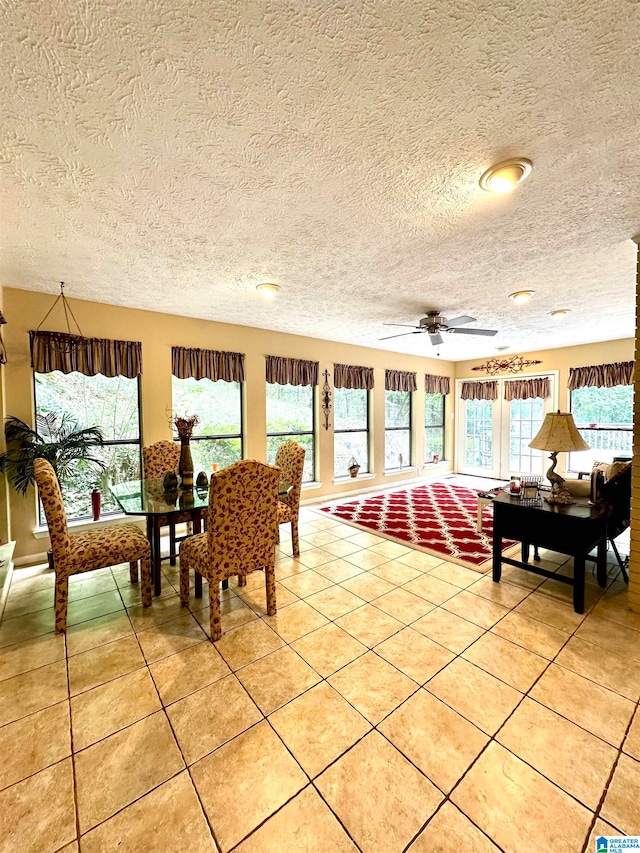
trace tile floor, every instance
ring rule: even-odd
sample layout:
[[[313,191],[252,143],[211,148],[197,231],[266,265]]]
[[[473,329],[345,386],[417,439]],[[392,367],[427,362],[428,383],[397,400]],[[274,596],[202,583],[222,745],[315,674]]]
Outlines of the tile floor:
[[[266,617],[263,574],[254,573],[243,590],[233,584],[223,598],[225,636],[214,647],[208,639],[207,598],[191,599],[189,611],[179,607],[177,572],[166,565],[163,595],[145,610],[124,566],[72,578],[67,638],[53,634],[53,578],[44,566],[16,571],[0,635],[0,851],[83,851],[235,851],[251,853],[314,851],[524,853],[545,849],[568,853],[593,850],[595,834],[639,834],[640,826],[640,617],[627,610],[625,589],[613,568],[606,593],[589,579],[586,616],[573,613],[570,587],[509,567],[498,586],[488,577],[358,530],[308,509],[302,512],[300,559],[291,559],[290,542],[283,537],[277,565],[278,613]],[[543,554],[546,564],[566,573],[559,555]]]

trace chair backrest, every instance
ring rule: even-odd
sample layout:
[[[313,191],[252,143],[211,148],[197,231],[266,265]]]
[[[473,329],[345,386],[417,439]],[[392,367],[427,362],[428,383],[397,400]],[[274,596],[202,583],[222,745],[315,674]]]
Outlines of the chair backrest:
[[[48,527],[55,566],[57,570],[62,568],[70,556],[70,540],[68,532],[67,521],[59,482],[53,466],[47,460],[38,458],[34,460],[34,474],[40,496],[44,509]]]
[[[300,500],[305,454],[305,449],[295,441],[289,441],[279,447],[276,454],[275,465],[281,472],[280,479],[292,486],[291,492],[280,497],[281,501],[289,505],[296,514],[299,510]]]
[[[273,562],[277,537],[277,510],[279,470],[274,466],[254,460],[243,460],[232,464],[211,476],[207,520],[209,547],[216,569],[224,576],[249,572]]]
[[[631,487],[632,473],[631,462],[625,464],[615,463],[610,467],[615,473],[605,481],[601,491],[602,498],[609,506],[609,513],[607,534],[610,539],[614,539],[630,526],[631,516]],[[618,465],[617,470],[613,465]]]
[[[175,442],[167,440],[161,440],[150,445],[143,447],[142,453],[143,457],[143,470],[145,479],[158,479],[163,478],[165,473],[172,471],[177,473],[178,469],[180,454],[180,445]]]

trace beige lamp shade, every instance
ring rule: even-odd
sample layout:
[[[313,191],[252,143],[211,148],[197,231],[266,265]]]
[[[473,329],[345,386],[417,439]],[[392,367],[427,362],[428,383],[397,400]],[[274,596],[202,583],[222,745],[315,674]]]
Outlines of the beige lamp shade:
[[[566,452],[588,450],[589,446],[581,436],[574,422],[572,414],[559,412],[553,413],[548,413],[539,431],[529,444],[531,448],[552,452]]]

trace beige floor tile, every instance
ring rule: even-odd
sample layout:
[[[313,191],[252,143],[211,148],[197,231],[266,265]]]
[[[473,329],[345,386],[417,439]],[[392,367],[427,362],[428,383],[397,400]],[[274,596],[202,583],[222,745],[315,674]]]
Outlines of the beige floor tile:
[[[69,758],[47,768],[0,792],[0,811],[3,828],[0,846],[1,853],[53,853],[72,841],[76,835],[72,762]]]
[[[506,582],[512,585],[519,586],[526,590],[531,591],[538,589],[544,581],[544,576],[540,576],[528,571],[515,567],[502,565],[501,582]],[[548,563],[547,567],[551,571],[557,568],[557,564]],[[519,548],[517,548],[513,558],[520,559]],[[535,564],[536,565],[543,568],[543,562],[541,561]]]
[[[449,562],[444,562],[433,568],[429,573],[430,577],[436,577],[448,583],[463,589],[477,582],[480,576],[478,572],[472,570]]]
[[[176,594],[154,598],[152,606],[147,608],[140,605],[128,609],[129,617],[136,633],[162,624],[185,615],[186,611],[180,604],[180,597]],[[207,599],[203,599],[203,606],[207,604]],[[194,603],[193,597],[190,604]]]
[[[37,592],[43,589],[53,588],[55,584],[55,576],[54,572],[50,571],[47,564],[42,564],[39,566],[35,566],[24,568],[14,568],[10,589],[10,595],[25,595],[31,592]]]
[[[411,552],[410,548],[393,541],[386,540],[370,547],[371,551],[385,556],[390,559],[395,559],[403,555]]]
[[[396,588],[371,602],[374,606],[396,619],[407,625],[412,623],[431,611],[435,606],[430,602],[404,589]]]
[[[339,539],[329,530],[320,530],[310,533],[306,533],[304,537],[305,541],[306,541],[315,547],[324,547],[327,543],[331,543]]]
[[[124,604],[118,592],[116,591],[109,591],[104,593],[75,601],[69,600],[67,616],[67,625],[71,626],[113,613],[120,611],[124,611]]]
[[[575,672],[636,702],[640,695],[640,668],[637,663],[574,636],[564,647],[557,658],[556,662]]]
[[[140,632],[137,638],[148,665],[170,655],[175,654],[189,647],[202,642],[205,636],[201,627],[191,613],[187,613],[186,615],[156,627]]]
[[[133,628],[126,612],[120,611],[69,627],[67,631],[67,650],[69,656],[75,655],[133,634]]]
[[[68,845],[66,845],[58,850],[57,853],[78,853],[79,849],[77,841],[73,841]]]
[[[487,734],[494,735],[522,698],[522,694],[483,670],[458,657],[426,684],[426,688],[432,693]]]
[[[554,627],[516,612],[510,612],[490,630],[500,636],[549,660],[554,658],[569,638],[570,634]]]
[[[395,589],[395,585],[371,572],[366,572],[355,577],[342,582],[341,587],[358,596],[365,601],[372,601]]]
[[[418,577],[423,573],[401,563],[396,560],[392,560],[370,570],[371,574],[381,578],[397,586],[404,584]]]
[[[543,674],[530,693],[531,697],[591,733],[617,747],[621,744],[634,708],[633,702],[563,667],[552,664]]]
[[[487,632],[467,649],[463,652],[462,657],[480,667],[523,693],[528,691],[549,664],[549,661],[491,632]]]
[[[621,754],[611,781],[600,813],[601,817],[628,835],[637,835],[640,826],[638,804],[640,800],[640,763],[627,755]]]
[[[229,675],[191,694],[168,707],[166,711],[187,764],[190,765],[207,754],[261,720],[263,716],[235,676]]]
[[[530,594],[529,590],[505,582],[504,579],[499,582],[494,582],[490,574],[481,576],[467,589],[474,594],[510,608],[515,607],[526,598]]]
[[[295,853],[317,853],[320,843],[323,850],[333,853],[356,853],[357,849],[347,835],[333,814],[312,786],[308,786],[271,817],[255,832],[235,849],[234,853]]]
[[[212,683],[229,674],[230,670],[213,644],[205,641],[165,658],[153,664],[149,668],[163,704],[168,705]]]
[[[71,657],[68,661],[70,690],[72,696],[145,666],[145,661],[136,638],[133,635]]]
[[[599,818],[596,821],[594,826],[589,835],[587,843],[582,849],[587,853],[593,853],[596,849],[596,839],[602,836],[619,836],[622,834],[620,830],[612,826]]]
[[[5,788],[71,755],[71,746],[69,708],[68,702],[64,701],[16,721],[0,728],[0,790]]]
[[[373,652],[369,652],[348,665],[328,679],[329,683],[372,724],[376,725],[416,690],[416,685],[413,681]]]
[[[158,712],[76,754],[75,759],[79,829],[83,834],[179,772],[185,767],[164,712]]]
[[[525,698],[496,737],[499,742],[557,785],[575,797],[590,809],[596,811],[617,755],[616,750],[593,735],[531,699]]]
[[[368,532],[363,531],[348,537],[349,541],[359,545],[362,548],[369,548],[377,544],[380,544],[386,541],[384,538]]]
[[[417,631],[410,627],[406,627],[375,648],[376,653],[392,664],[420,685],[424,683],[450,662],[455,657],[452,653]]]
[[[576,636],[580,638],[624,657],[640,663],[640,631],[592,614],[585,619],[576,632]]]
[[[305,566],[296,558],[285,556],[283,556],[276,559],[275,568],[275,576],[278,581],[282,578],[290,576],[307,570],[307,567]]]
[[[454,597],[446,601],[442,606],[447,610],[485,629],[489,629],[505,615],[509,612],[508,608],[491,600],[475,595],[467,590],[463,590]]]
[[[339,558],[342,558],[357,551],[361,550],[361,546],[341,538],[328,543],[323,546],[323,550]]]
[[[62,659],[65,657],[65,634],[48,634],[4,648],[0,652],[0,681],[19,675]]]
[[[224,633],[221,639],[215,643],[217,649],[230,667],[234,671],[272,652],[284,645],[283,640],[260,618]]]
[[[623,746],[624,752],[637,760],[640,760],[640,712],[637,709]]]
[[[0,682],[0,726],[19,719],[68,698],[67,677],[65,660],[53,663]]]
[[[484,629],[442,608],[438,607],[432,610],[422,618],[412,624],[412,628],[457,654],[461,653],[484,633]]]
[[[121,853],[150,853],[154,851],[188,851],[192,853],[216,853],[217,849],[188,773],[182,772],[135,802],[82,837],[82,853],[103,853],[114,849]]]
[[[442,799],[442,794],[386,740],[378,732],[373,731],[319,777],[316,784],[321,793],[364,853],[394,853],[403,849],[433,813]]]
[[[245,587],[238,588],[237,593],[239,598],[258,615],[262,616],[267,614],[266,589],[264,583],[252,589],[248,589]],[[297,601],[299,596],[280,583],[276,581],[276,604],[277,608],[282,608]]]
[[[400,751],[446,794],[450,791],[490,739],[477,728],[446,705],[422,688],[412,696],[386,719],[378,728],[391,742]]]
[[[367,647],[358,641],[336,624],[330,623],[293,643],[292,648],[323,677],[327,677],[367,651]]]
[[[45,610],[19,617],[4,619],[0,625],[0,649],[19,643],[23,643],[36,637],[53,632],[55,625],[55,613],[53,607],[49,610]]]
[[[582,614],[577,614],[570,605],[559,603],[537,593],[530,595],[516,607],[515,612],[538,620],[569,633],[573,633],[586,617]]]
[[[444,557],[427,554],[423,552],[415,550],[411,550],[410,552],[397,558],[397,561],[412,568],[416,569],[421,572],[427,572],[444,562]]]
[[[364,599],[361,598],[339,585],[334,585],[326,589],[310,596],[305,601],[312,606],[328,619],[333,620],[338,618],[356,609],[366,603]]]
[[[428,573],[421,576],[404,585],[404,589],[422,597],[428,601],[436,605],[441,604],[450,599],[460,592],[460,588]]]
[[[364,735],[372,726],[328,684],[322,682],[270,715],[269,721],[307,774],[313,778]]]
[[[365,571],[343,559],[336,559],[331,562],[326,563],[316,567],[315,571],[334,583],[340,583],[343,581],[361,574]]]
[[[575,853],[580,849],[589,829],[593,814],[519,759],[497,744],[491,743],[453,793],[451,798],[454,804],[507,853],[539,853],[541,844],[557,853]]]
[[[259,615],[239,597],[234,595],[232,598],[221,601],[221,625],[223,633],[251,621],[259,618]],[[204,603],[204,608],[199,610],[193,610],[193,614],[209,638],[211,636],[210,627],[210,612],[208,599],[203,599]]]
[[[305,635],[327,623],[327,618],[305,601],[300,600],[292,604],[279,608],[274,616],[264,616],[264,622],[270,626],[285,642],[289,643]]]
[[[53,608],[54,604],[54,588],[48,588],[38,591],[29,593],[25,595],[18,595],[10,594],[6,603],[3,615],[3,618],[8,619],[39,611],[44,609]]]
[[[369,549],[364,549],[348,555],[343,559],[362,569],[368,571],[389,562],[391,558],[382,554]]]
[[[309,569],[314,569],[321,565],[332,561],[336,559],[336,556],[328,551],[321,548],[311,548],[308,550],[302,550],[302,547],[299,559],[301,563]]]
[[[549,579],[539,586],[537,592],[541,595],[569,606],[572,606],[573,596],[573,586],[557,580]],[[605,590],[586,582],[585,587],[584,607],[586,612],[590,611],[597,603],[604,594]]]
[[[202,803],[223,852],[233,847],[306,785],[307,778],[268,723],[264,721],[220,748],[193,766],[191,772]]]
[[[69,583],[69,601],[74,601],[111,591],[117,590],[117,586],[111,571],[103,573],[88,572],[78,576],[78,581]]]
[[[629,605],[627,589],[626,585],[622,591],[612,591],[608,590],[603,598],[598,602],[593,611],[593,615],[607,619],[630,628],[640,630],[640,614],[630,610]]]
[[[74,751],[78,751],[151,714],[162,707],[154,684],[146,667],[106,683],[76,696],[71,699],[71,707]]]
[[[371,604],[367,604],[336,620],[336,624],[346,630],[360,642],[371,648],[405,627],[403,623],[383,612]]]
[[[407,853],[461,853],[498,853],[499,849],[454,806],[450,802],[446,802],[437,812],[424,830],[409,849]]]
[[[302,572],[296,575],[282,580],[281,585],[300,598],[304,598],[331,586],[332,582],[322,575],[310,568],[306,572]]]
[[[265,716],[321,681],[320,677],[291,647],[284,647],[237,671],[237,677]]]

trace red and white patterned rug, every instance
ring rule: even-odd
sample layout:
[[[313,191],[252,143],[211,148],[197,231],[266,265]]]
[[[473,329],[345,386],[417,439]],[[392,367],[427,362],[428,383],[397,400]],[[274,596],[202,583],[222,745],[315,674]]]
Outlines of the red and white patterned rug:
[[[382,536],[420,549],[431,554],[482,572],[486,571],[491,567],[493,520],[491,510],[485,510],[483,517],[483,529],[481,533],[476,532],[478,491],[438,481],[410,489],[389,492],[373,497],[363,497],[355,501],[332,503],[319,509],[334,517]],[[503,551],[515,543],[504,540]]]

